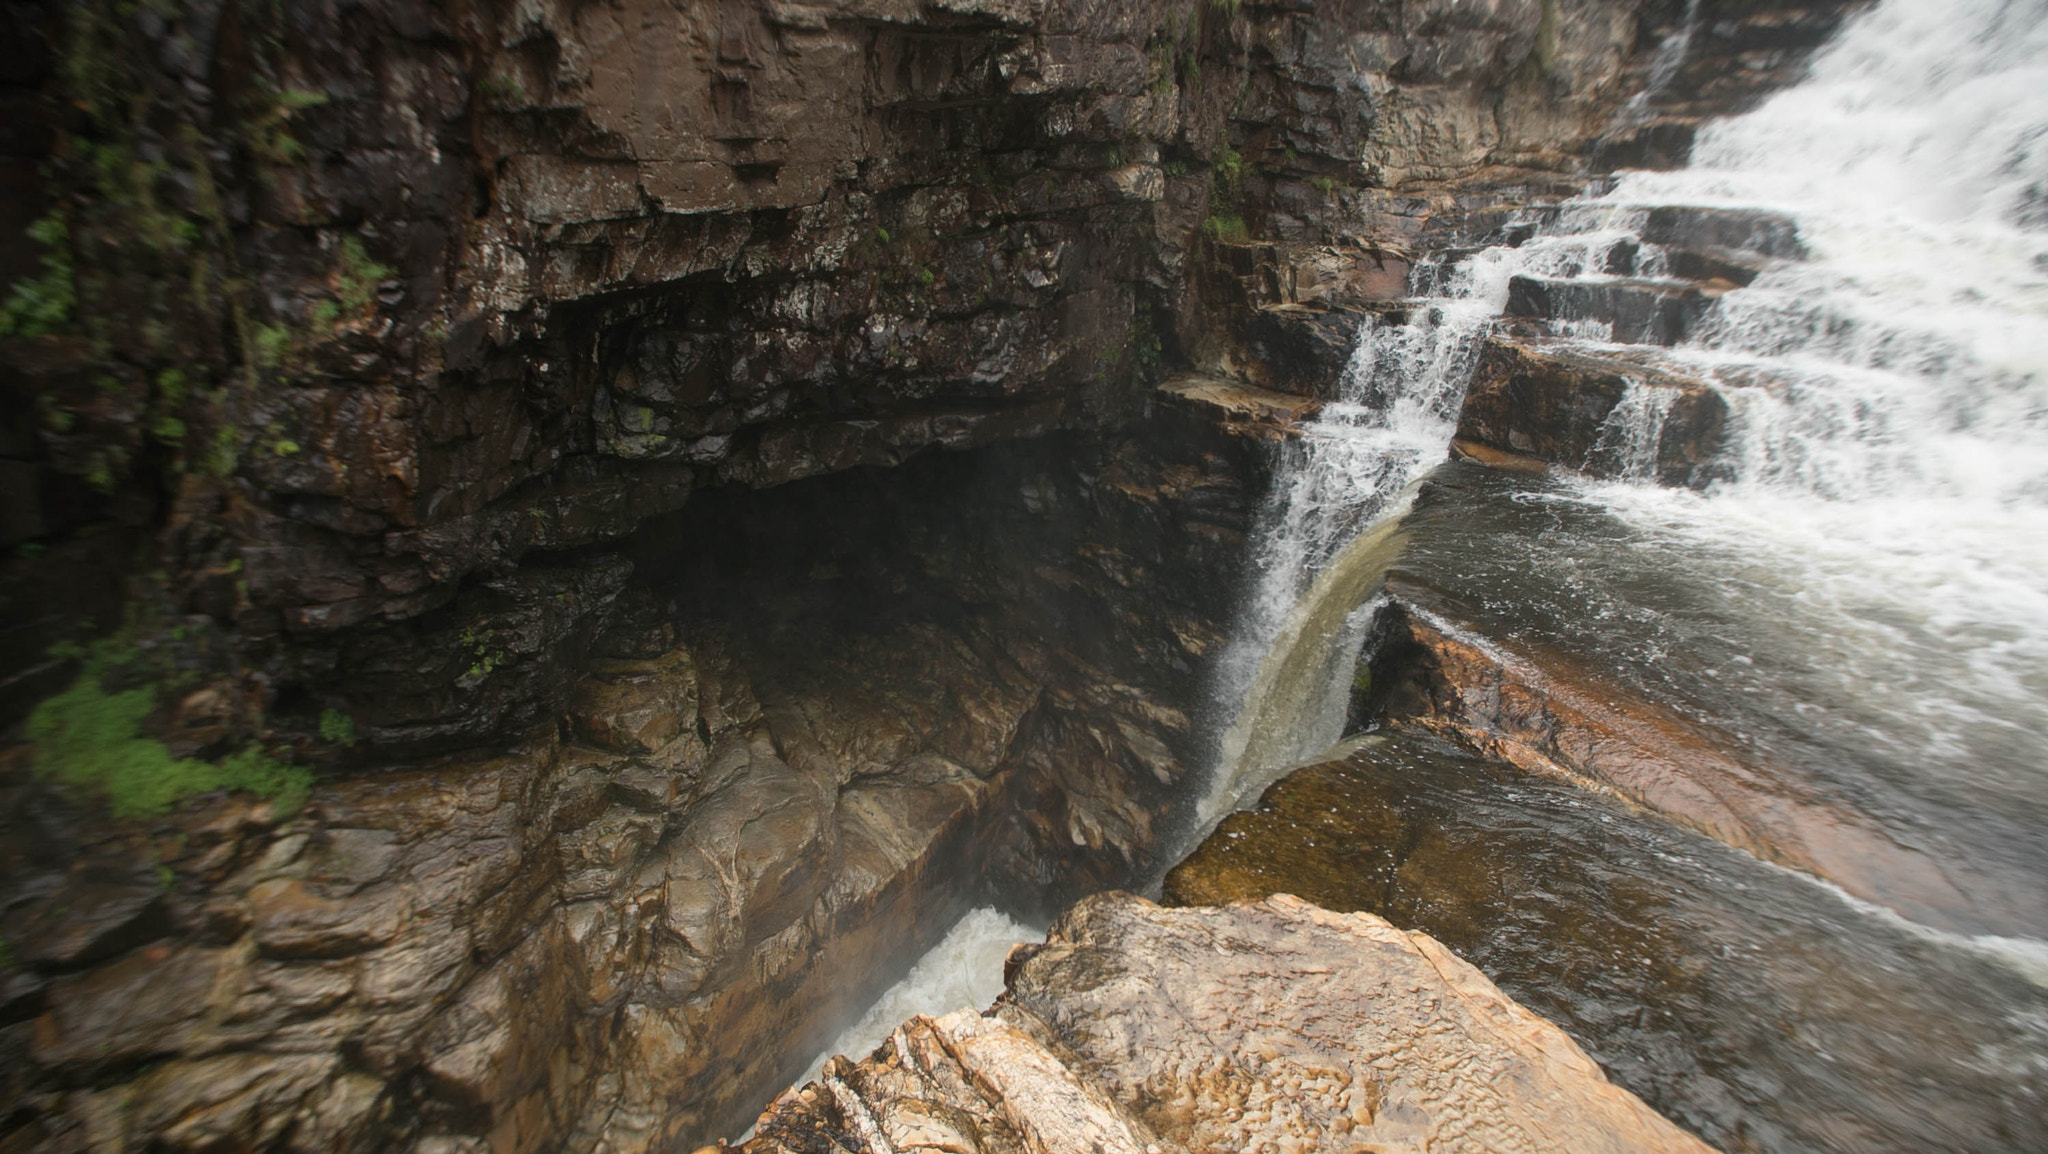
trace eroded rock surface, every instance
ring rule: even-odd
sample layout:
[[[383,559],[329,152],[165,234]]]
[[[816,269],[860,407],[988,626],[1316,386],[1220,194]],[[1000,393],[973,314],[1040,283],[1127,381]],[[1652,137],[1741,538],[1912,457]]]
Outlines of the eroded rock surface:
[[[376,1149],[675,1149],[732,1133],[997,877],[1012,900],[1048,908],[1151,868],[1194,735],[1177,689],[1213,645],[1250,498],[1232,459],[1261,441],[1212,433],[1208,458],[1167,465],[1131,442],[1020,447],[981,460],[938,458],[750,495],[662,524],[640,560],[673,576],[665,587],[628,587],[556,723],[531,731],[504,756],[356,775],[317,789],[305,813],[282,822],[265,807],[225,801],[149,824],[112,825],[32,779],[14,750],[4,830],[7,1086],[20,1142],[65,1151],[90,1141],[196,1147],[226,1142]],[[1086,483],[1057,466],[1090,461]]]
[[[653,1150],[720,1134],[974,891],[985,867],[1050,903],[1136,875],[1168,816],[1266,448],[1334,381],[1352,325],[1399,294],[1417,253],[1486,234],[1578,184],[1675,27],[1676,4],[1591,0],[1553,4],[817,3],[264,6],[6,4],[0,200],[17,219],[61,218],[63,245],[0,243],[9,282],[68,259],[75,315],[0,344],[1,722],[66,684],[78,666],[47,647],[122,625],[178,684],[178,753],[257,745],[322,775],[303,815],[213,797],[163,821],[115,823],[35,782],[20,748],[6,753],[4,1072],[7,1148]],[[873,522],[696,585],[678,575],[710,543],[689,533],[752,510],[772,537],[775,493],[819,523],[818,489],[928,463],[938,449],[1007,488],[940,511],[964,524],[1061,526],[1010,554]],[[1062,456],[1057,468],[1012,470],[1000,448],[1025,442]],[[859,628],[809,629],[850,588]],[[1217,386],[1156,393],[1181,369]],[[1714,25],[1754,32],[1760,4]]]
[[[1080,903],[1053,928],[1046,943],[1013,952],[1006,995],[985,1015],[968,1010],[907,1022],[865,1061],[832,1060],[820,1082],[787,1093],[763,1117],[748,1154],[848,1150],[870,1154],[931,1148],[987,1154],[1018,1152],[1209,1150],[1665,1151],[1704,1154],[1710,1149],[1611,1083],[1563,1032],[1509,1000],[1480,973],[1424,934],[1402,932],[1373,914],[1334,914],[1285,895],[1218,909],[1164,909],[1126,894],[1105,894]]]
[[[635,727],[611,747],[559,743],[546,731],[509,757],[364,779],[317,791],[305,815],[280,823],[262,808],[226,802],[158,827],[154,868],[124,883],[103,873],[138,846],[61,846],[68,871],[31,858],[23,829],[7,841],[10,871],[47,880],[40,899],[9,911],[6,935],[39,964],[10,983],[6,1088],[29,1121],[14,1140],[47,1150],[285,1142],[302,1149],[536,1149],[564,1142],[592,1149],[637,1150],[686,1144],[720,1121],[715,1107],[782,1075],[788,1055],[758,1037],[825,1038],[868,991],[834,959],[879,957],[918,943],[951,902],[977,821],[1003,786],[906,738],[882,760],[847,766],[820,751],[846,747],[869,717],[810,723],[794,702],[758,705],[742,673],[709,644],[597,673],[576,695],[586,702],[639,693],[662,696],[664,725]],[[82,966],[124,933],[155,941],[111,964]],[[614,736],[609,719],[578,715],[577,735]],[[63,831],[62,815],[44,814],[43,831]],[[15,804],[51,804],[16,788]]]
[[[1932,854],[1795,765],[1772,763],[1720,731],[1555,650],[1492,642],[1439,615],[1456,609],[1424,590],[1396,582],[1389,587],[1404,603],[1387,614],[1385,639],[1373,659],[1374,692],[1386,715],[1434,730],[1526,772],[1571,780],[1614,794],[1760,857],[1804,870],[1927,924],[1968,929],[2037,924],[2042,915],[2037,897],[2000,879],[1997,869]]]
[[[2037,1108],[2039,1079],[2019,1067],[1988,1067],[1976,1057],[1989,1050],[2034,1048],[2024,1021],[2048,996],[2023,970],[1895,921],[1874,918],[1820,886],[1572,782],[1531,776],[1409,727],[1395,725],[1358,740],[1341,760],[1299,769],[1266,791],[1255,807],[1231,816],[1164,880],[1168,904],[1216,905],[1290,893],[1333,910],[1363,910],[1427,933],[1482,970],[1513,998],[1567,1030],[1620,1083],[1693,1132],[1729,1151],[1808,1149],[1913,1154],[1927,1149],[2024,1150],[2040,1145],[2048,1129]]]
[[[78,324],[34,339],[8,338],[0,389],[5,537],[46,551],[0,563],[0,583],[25,604],[56,568],[103,629],[120,622],[122,593],[85,537],[120,527],[162,573],[157,612],[208,638],[214,662],[261,671],[251,695],[275,725],[310,738],[321,708],[345,709],[368,741],[403,751],[457,751],[548,716],[621,588],[620,541],[712,485],[759,486],[1070,429],[1120,428],[1142,418],[1152,387],[1176,365],[1304,395],[1329,390],[1365,308],[1403,293],[1410,262],[1455,236],[1480,237],[1535,201],[1569,194],[1679,24],[1681,5],[1614,0],[1472,6],[1327,0],[1316,4],[741,2],[710,6],[481,3],[457,9],[393,0],[282,13],[199,1],[132,19],[95,0],[73,21],[62,4],[15,4],[0,97],[20,127],[0,140],[4,204],[22,221],[61,207],[79,292]],[[0,637],[24,670],[76,626],[50,613]],[[86,154],[147,166],[148,198],[103,188]],[[64,671],[55,663],[0,695],[10,717]],[[9,236],[0,275],[33,276],[44,253]],[[1712,16],[1716,38],[1787,6],[1770,2]]]

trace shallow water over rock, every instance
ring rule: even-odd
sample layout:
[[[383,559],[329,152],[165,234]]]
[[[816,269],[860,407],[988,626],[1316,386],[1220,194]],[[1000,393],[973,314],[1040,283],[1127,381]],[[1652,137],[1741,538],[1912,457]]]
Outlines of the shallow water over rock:
[[[1966,932],[2042,937],[2048,923],[2048,780],[2036,763],[2044,697],[2012,686],[1976,675],[1979,653],[1945,618],[1945,605],[1869,578],[1855,547],[1772,526],[1721,500],[1671,492],[1645,497],[1628,488],[1452,464],[1436,473],[1403,526],[1409,545],[1389,577],[1389,594],[1431,617],[1441,631],[1485,638],[1497,663],[1519,668],[1526,683],[1573,684],[1644,723],[1655,714],[1688,733],[1676,771],[1754,816],[1755,840],[1716,831],[1724,839],[1831,878],[1910,917]],[[1827,860],[1778,853],[1787,843],[1767,830],[1775,819],[1801,807],[1858,830],[1866,848],[1844,849]],[[1610,508],[1615,499],[1662,500],[1669,513],[1655,521]],[[1745,782],[1718,787],[1710,761]],[[1927,878],[1887,894],[1882,879]]]
[[[1563,1025],[1618,1082],[1726,1151],[2040,1150],[2048,1140],[2048,965],[1971,940],[1934,933],[1846,900],[1836,890],[1567,783],[1532,778],[1422,735],[1391,731],[1366,736],[1346,759],[1301,770],[1268,791],[1258,808],[1235,815],[1166,881],[1168,901],[1209,905],[1285,891],[1336,910],[1366,910],[1439,939],[1533,1010]]]

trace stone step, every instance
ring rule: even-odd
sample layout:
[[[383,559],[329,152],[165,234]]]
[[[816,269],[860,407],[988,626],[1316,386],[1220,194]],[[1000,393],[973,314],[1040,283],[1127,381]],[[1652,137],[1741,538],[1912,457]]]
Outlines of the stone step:
[[[1550,322],[1583,321],[1608,322],[1613,342],[1670,346],[1681,340],[1719,292],[1689,281],[1627,277],[1574,279],[1517,275],[1511,280],[1504,314],[1510,318]],[[1617,251],[1609,251],[1610,264],[1617,259]],[[1633,260],[1632,253],[1619,259]]]
[[[1639,235],[1644,241],[1662,246],[1707,250],[1723,250],[1759,257],[1802,260],[1806,254],[1793,218],[1767,210],[1697,206],[1660,206],[1651,209]]]
[[[1748,252],[1712,246],[1697,248],[1670,246],[1665,249],[1666,270],[1673,277],[1702,283],[1703,288],[1719,281],[1734,287],[1744,287],[1752,283],[1769,263],[1769,259]]]
[[[1728,421],[1728,407],[1720,394],[1704,382],[1622,357],[1591,354],[1576,347],[1498,337],[1489,339],[1480,356],[1462,408],[1456,435],[1461,447],[1472,447],[1529,458],[1599,476],[1647,476],[1662,485],[1702,488],[1719,476],[1715,461]],[[1646,436],[1627,427],[1647,405],[1642,390],[1655,390],[1653,427]]]
[[[1198,373],[1180,373],[1160,384],[1154,395],[1168,411],[1191,415],[1205,424],[1231,434],[1265,440],[1279,440],[1299,436],[1301,425],[1321,409],[1322,402],[1314,398],[1262,389],[1242,382]]]

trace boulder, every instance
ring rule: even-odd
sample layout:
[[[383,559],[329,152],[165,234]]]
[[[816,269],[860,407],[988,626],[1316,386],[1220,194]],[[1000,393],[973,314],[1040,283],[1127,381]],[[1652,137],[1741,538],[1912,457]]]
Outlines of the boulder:
[[[1707,383],[1619,356],[1594,356],[1537,343],[1494,337],[1482,351],[1460,413],[1457,438],[1461,445],[1516,454],[1605,477],[1627,477],[1701,489],[1721,475],[1716,462],[1730,414],[1726,400]]]
[[[820,1081],[783,1095],[762,1117],[747,1154],[843,1149],[861,1154],[909,1151],[1155,1154],[1166,1150],[1661,1151],[1703,1154],[1711,1149],[1617,1086],[1562,1031],[1508,999],[1486,977],[1425,934],[1404,932],[1372,914],[1335,914],[1286,895],[1219,908],[1164,909],[1126,893],[1085,899],[1055,925],[1046,943],[1012,952],[1007,992],[991,1011],[912,1018],[862,1062],[833,1058]]]

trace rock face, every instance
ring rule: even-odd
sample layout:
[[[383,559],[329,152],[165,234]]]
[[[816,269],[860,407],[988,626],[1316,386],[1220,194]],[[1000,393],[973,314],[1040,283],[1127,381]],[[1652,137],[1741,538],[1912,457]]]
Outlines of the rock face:
[[[1927,924],[1963,929],[2039,923],[2040,913],[1995,872],[1966,861],[1942,861],[1899,837],[1882,822],[1794,767],[1761,763],[1755,751],[1563,654],[1521,644],[1490,641],[1455,624],[1457,605],[1396,577],[1386,587],[1396,603],[1386,612],[1370,665],[1375,716],[1424,727],[1529,773],[1570,780],[1625,799],[1763,858],[1808,872]]]
[[[1638,239],[1658,248],[1652,277],[1636,239],[1617,241],[1570,277],[1514,276],[1510,282],[1501,334],[1489,337],[1478,358],[1460,415],[1457,436],[1462,447],[1525,457],[1601,476],[1621,476],[1700,489],[1728,475],[1716,462],[1731,417],[1725,397],[1661,352],[1711,318],[1714,303],[1729,290],[1749,284],[1772,263],[1804,256],[1794,220],[1759,210],[1660,206],[1644,211]],[[1791,387],[1760,372],[1742,383],[1777,389]],[[1591,328],[1601,344],[1591,348],[1572,339]]]
[[[38,239],[0,243],[8,303],[0,351],[0,725],[71,681],[78,663],[51,644],[118,630],[170,692],[149,724],[185,756],[247,747],[319,772],[303,813],[214,796],[156,821],[118,822],[35,779],[23,748],[4,750],[2,1079],[6,1149],[674,1150],[726,1132],[992,875],[1046,908],[1141,873],[1171,812],[1268,449],[1335,379],[1357,319],[1399,297],[1418,253],[1487,234],[1580,178],[1669,93],[1630,106],[1685,6],[1656,0],[1114,4],[1067,0],[261,5],[0,4],[0,205]],[[1714,42],[1765,27],[1784,4],[1712,4]]]
[[[1702,488],[1718,476],[1714,462],[1728,418],[1727,404],[1720,394],[1702,382],[1616,357],[1593,357],[1490,337],[1478,358],[1456,430],[1460,444],[1571,467],[1598,476],[1641,475],[1665,484]],[[1624,408],[1632,390],[1658,389],[1665,403],[1650,443],[1638,446],[1617,432],[1617,422],[1630,416]]]
[[[820,1082],[789,1092],[764,1114],[748,1154],[937,1149],[972,1152],[1281,1149],[1659,1151],[1703,1154],[1710,1149],[1617,1087],[1561,1031],[1510,1001],[1477,971],[1424,934],[1405,933],[1371,914],[1334,914],[1285,895],[1222,909],[1163,909],[1128,895],[1106,894],[1082,902],[1053,928],[1045,945],[1020,947],[1011,957],[1008,991],[991,1011],[912,1019],[863,1062],[833,1059]]]
[[[1665,7],[1636,0],[1449,4],[895,3],[424,6],[397,0],[278,14],[204,2],[129,21],[98,0],[79,9],[9,5],[23,35],[5,95],[24,127],[9,139],[13,212],[60,221],[76,315],[8,357],[9,530],[46,548],[38,563],[88,577],[99,556],[72,540],[85,525],[124,525],[164,575],[156,615],[205,618],[214,649],[261,680],[250,690],[279,734],[310,734],[323,707],[347,711],[364,739],[392,752],[458,750],[547,716],[623,585],[624,570],[597,556],[706,485],[760,485],[1067,428],[1097,429],[1136,420],[1169,361],[1300,393],[1327,390],[1363,306],[1401,294],[1409,260],[1447,235],[1490,229],[1521,201],[1574,188],[1587,156],[1674,29]],[[74,159],[139,157],[156,185],[140,200]],[[7,635],[22,669],[71,626],[59,618]],[[121,620],[118,589],[87,603],[103,626]],[[25,178],[68,141],[46,185]],[[487,662],[461,639],[503,635]],[[186,298],[127,286],[192,283]],[[32,245],[4,273],[36,274]]]
[[[330,1149],[677,1149],[734,1132],[988,884],[1045,909],[1150,868],[1193,735],[1164,672],[1198,662],[1246,513],[1232,465],[1162,469],[1135,446],[1059,443],[841,476],[825,494],[794,484],[659,526],[690,558],[647,544],[641,562],[671,571],[670,602],[632,593],[569,693],[566,714],[502,756],[348,777],[317,789],[303,813],[282,821],[265,806],[223,801],[137,828],[113,827],[12,769],[0,862],[9,880],[4,1082],[29,1147],[65,1151],[112,1132],[183,1148],[242,1141]],[[1090,486],[1050,466],[1092,460]],[[946,517],[968,493],[981,521]],[[856,548],[886,533],[892,549]]]

